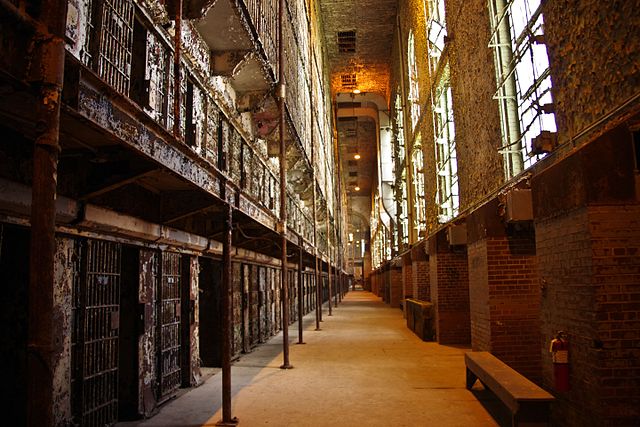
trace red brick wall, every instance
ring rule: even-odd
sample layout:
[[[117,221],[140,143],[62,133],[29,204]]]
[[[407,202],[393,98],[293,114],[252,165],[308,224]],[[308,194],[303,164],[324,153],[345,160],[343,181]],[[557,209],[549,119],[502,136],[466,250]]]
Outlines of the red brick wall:
[[[557,330],[566,330],[570,341],[571,390],[566,393],[556,393],[559,399],[555,416],[567,420],[568,425],[590,425],[595,418],[611,425],[632,425],[640,419],[640,285],[640,206],[601,206],[578,209],[537,223],[537,239],[541,278],[545,287],[542,302],[542,330],[546,339],[543,345],[543,381],[550,388],[553,384],[552,366],[546,350],[550,339]]]
[[[414,295],[413,282],[412,263],[403,263],[402,269],[403,287],[403,298],[412,298]]]
[[[470,340],[469,282],[468,273],[467,254],[466,247],[457,247],[451,250],[446,242],[442,242],[443,236],[438,235],[431,238],[435,241],[430,244],[430,255],[429,259],[430,269],[430,281],[431,299],[434,304],[437,340],[441,344],[468,344]]]
[[[599,380],[600,398],[603,405],[602,414],[613,425],[629,425],[634,421],[640,424],[640,205],[632,206],[591,206],[588,212],[589,228],[591,239],[593,284],[595,288],[596,328],[598,342],[594,342],[596,347],[602,347],[596,353],[598,364],[596,368]]]
[[[489,295],[487,241],[483,239],[468,245],[469,284],[470,304],[471,332],[471,342],[473,351],[491,351],[491,321]]]
[[[388,280],[390,300],[389,301],[390,306],[394,308],[400,308],[402,297],[402,287],[403,281],[402,268],[398,267],[392,267],[388,272]]]
[[[429,275],[429,263],[428,259],[422,259],[420,260],[414,260],[412,268],[412,285],[415,299],[426,301],[431,301],[431,297]]]
[[[532,227],[514,230],[513,226],[508,236],[486,238],[469,245],[469,264],[472,328],[472,346],[474,350],[484,350],[489,351],[519,372],[532,380],[539,382],[541,378],[540,366],[541,356],[539,349],[541,345],[540,324],[540,297],[535,250],[535,239]]]

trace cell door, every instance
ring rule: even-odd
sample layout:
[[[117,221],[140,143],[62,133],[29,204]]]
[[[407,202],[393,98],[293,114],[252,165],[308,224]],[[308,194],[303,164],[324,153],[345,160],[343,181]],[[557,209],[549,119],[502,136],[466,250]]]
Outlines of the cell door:
[[[181,335],[181,287],[182,283],[181,272],[181,255],[176,253],[162,252],[160,289],[158,294],[159,308],[159,364],[159,375],[160,401],[166,400],[181,386],[181,361],[180,357]]]
[[[83,245],[79,245],[78,267],[75,272],[73,293],[74,309],[74,325],[72,341],[72,393],[74,417],[78,424],[84,426],[102,426],[114,424],[118,417],[118,365],[119,313],[121,274],[121,245],[117,243],[89,240]]]

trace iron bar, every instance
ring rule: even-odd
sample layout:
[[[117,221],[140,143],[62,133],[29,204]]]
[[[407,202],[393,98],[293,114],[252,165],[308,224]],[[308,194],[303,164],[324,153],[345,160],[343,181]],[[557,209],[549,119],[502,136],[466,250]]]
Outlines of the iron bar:
[[[38,17],[41,23],[34,36],[39,58],[34,61],[38,66],[39,104],[36,128],[37,135],[34,146],[32,197],[30,255],[30,276],[28,293],[27,406],[27,426],[48,426],[54,424],[53,380],[54,368],[54,337],[61,336],[62,332],[57,330],[53,315],[54,301],[55,215],[58,157],[61,149],[59,144],[60,116],[60,105],[64,75],[66,11],[68,2],[64,0],[43,0],[42,5],[42,16]]]
[[[283,360],[282,369],[291,369],[292,367],[289,362],[289,339],[288,335],[289,313],[289,299],[287,265],[287,237],[286,239],[287,219],[286,164],[285,123],[285,109],[286,103],[285,98],[284,71],[284,57],[285,53],[284,44],[284,22],[285,0],[279,0],[278,35],[279,44],[278,59],[278,91],[280,116],[279,131],[280,153],[279,157],[280,169],[280,230],[282,242],[281,248],[282,276],[282,305],[283,309],[282,318],[283,350]]]

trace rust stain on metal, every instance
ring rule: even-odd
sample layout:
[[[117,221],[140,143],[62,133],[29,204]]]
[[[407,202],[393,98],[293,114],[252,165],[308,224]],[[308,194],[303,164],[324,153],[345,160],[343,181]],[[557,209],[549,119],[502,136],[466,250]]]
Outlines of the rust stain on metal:
[[[139,268],[139,290],[138,301],[143,307],[142,311],[144,330],[139,339],[138,345],[139,387],[140,392],[138,399],[139,411],[146,416],[151,416],[157,404],[156,399],[156,391],[158,387],[157,376],[156,357],[156,310],[158,270],[158,255],[156,251],[148,250],[141,250]]]
[[[71,411],[71,398],[69,385],[71,381],[71,347],[72,325],[72,291],[74,276],[74,269],[76,253],[76,240],[65,238],[57,238],[54,263],[54,295],[53,320],[54,328],[60,332],[56,334],[53,344],[54,359],[53,364],[53,386],[54,390],[53,403],[54,425],[65,425],[70,422],[72,416]]]

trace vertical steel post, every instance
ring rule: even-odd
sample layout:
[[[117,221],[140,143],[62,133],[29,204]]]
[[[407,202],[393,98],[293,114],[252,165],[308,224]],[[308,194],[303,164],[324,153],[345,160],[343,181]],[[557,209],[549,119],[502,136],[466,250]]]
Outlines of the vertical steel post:
[[[181,64],[180,57],[181,59],[182,42],[181,37],[183,0],[175,0],[175,14],[176,12],[175,21],[174,48],[174,103],[173,107],[174,113],[173,134],[178,139],[180,139],[181,114]]]
[[[328,271],[328,300],[329,316],[332,316],[332,260],[331,239],[331,235],[329,221],[329,211],[327,206],[327,214],[326,219],[327,233]]]
[[[303,338],[303,277],[302,273],[303,265],[303,253],[302,242],[299,248],[298,276],[298,344],[305,344]]]
[[[287,240],[286,236],[287,224],[287,220],[286,165],[285,121],[286,93],[284,79],[284,16],[285,0],[279,0],[278,37],[279,41],[278,62],[278,91],[280,115],[279,133],[280,145],[280,153],[279,157],[280,165],[280,218],[282,277],[282,301],[283,311],[282,322],[283,344],[283,360],[282,369],[288,369],[292,368],[289,362],[289,338],[288,334],[289,314],[289,296],[287,266]]]
[[[34,145],[30,253],[30,276],[28,292],[27,413],[27,426],[47,426],[54,425],[53,379],[55,354],[54,341],[62,338],[54,322],[54,268],[55,246],[55,210],[58,158],[61,148],[59,142],[61,96],[64,74],[65,44],[64,40],[67,4],[67,0],[44,0],[42,4],[42,15],[34,38],[37,51],[34,62],[39,67],[36,71],[38,77],[39,103],[35,128],[37,133]]]
[[[233,207],[230,201],[225,186],[225,198],[227,205],[227,210],[224,225],[223,254],[222,302],[223,331],[222,344],[222,420],[216,424],[222,426],[232,426],[238,424],[238,419],[231,416],[231,355],[232,347],[231,343],[232,337],[232,294],[233,290],[232,285],[232,265],[231,254],[233,242]]]

